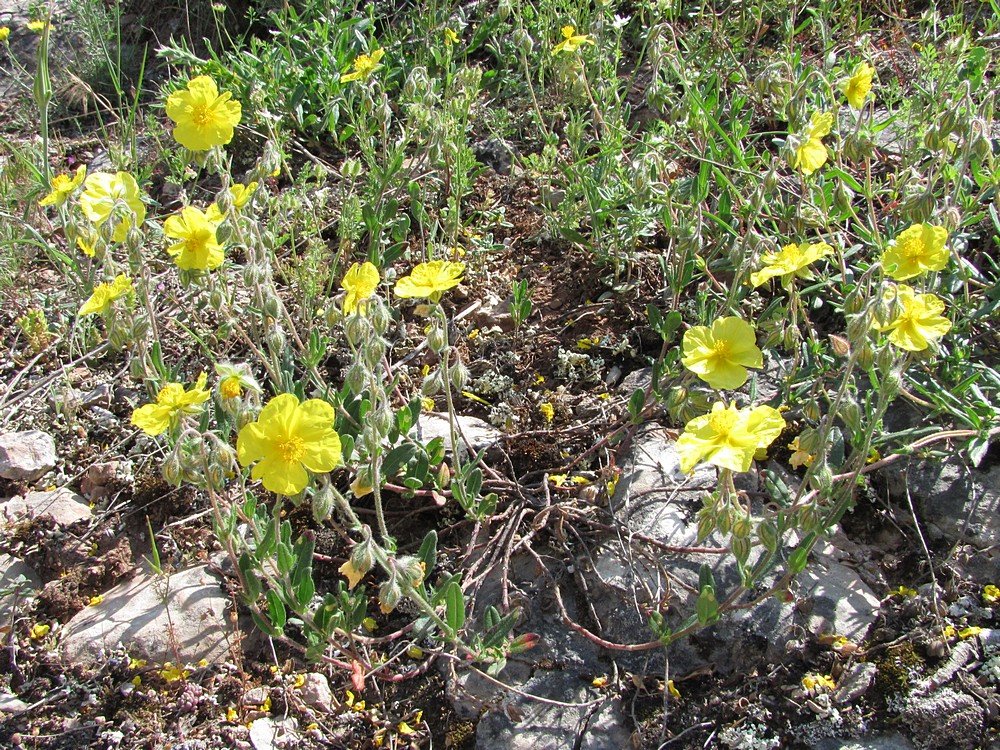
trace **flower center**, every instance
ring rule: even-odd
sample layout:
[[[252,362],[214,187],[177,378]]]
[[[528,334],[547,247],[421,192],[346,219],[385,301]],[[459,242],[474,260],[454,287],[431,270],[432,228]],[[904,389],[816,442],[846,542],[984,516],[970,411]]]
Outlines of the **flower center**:
[[[725,340],[717,340],[713,346],[712,360],[719,361],[728,360],[731,353],[731,346],[729,341]]]
[[[192,115],[192,120],[198,127],[205,127],[211,125],[214,119],[211,109],[207,104],[200,104],[195,106]]]
[[[284,462],[293,462],[300,461],[305,453],[305,448],[303,438],[296,436],[291,436],[277,441],[276,448],[279,455]]]
[[[716,412],[712,414],[709,423],[713,431],[717,433],[718,439],[721,442],[726,441],[733,426],[736,420],[736,416],[727,409]]]

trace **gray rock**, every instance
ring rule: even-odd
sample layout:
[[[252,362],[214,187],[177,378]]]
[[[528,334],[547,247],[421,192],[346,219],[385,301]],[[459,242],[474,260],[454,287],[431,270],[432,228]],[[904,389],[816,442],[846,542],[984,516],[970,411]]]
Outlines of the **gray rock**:
[[[20,713],[28,709],[29,705],[12,694],[4,692],[0,692],[0,714],[8,714],[8,715]]]
[[[16,496],[4,503],[0,503],[0,525],[5,517],[12,521],[20,517],[35,518],[48,515],[59,525],[68,526],[78,522],[90,520],[93,515],[88,503],[79,495],[66,488],[61,488],[56,490],[39,492],[27,492],[24,497]]]
[[[982,739],[985,717],[983,707],[971,696],[946,687],[929,695],[916,698],[903,711],[901,720],[911,731],[914,742],[919,750],[935,750],[939,749],[962,750],[979,747]]]
[[[103,654],[121,645],[134,657],[161,664],[167,661],[193,663],[205,658],[211,663],[227,660],[233,640],[231,627],[225,612],[229,600],[216,579],[204,565],[168,576],[143,574],[106,592],[100,604],[87,607],[72,618],[65,628],[63,650],[65,658],[73,665],[92,665],[99,662]]]
[[[842,675],[833,697],[835,702],[841,704],[848,704],[862,697],[871,687],[878,669],[875,664],[868,662],[856,662]]]
[[[621,702],[615,697],[600,698],[581,676],[564,671],[539,672],[520,688],[529,694],[583,705],[563,706],[534,702],[513,694],[503,699],[502,704],[482,717],[477,727],[476,750],[562,750],[575,747],[590,750],[629,747],[630,733],[624,724]]]
[[[623,473],[611,503],[620,531],[617,539],[607,541],[593,554],[595,579],[590,597],[609,640],[632,643],[651,640],[647,619],[648,608],[667,602],[668,625],[674,626],[694,612],[699,570],[704,563],[713,571],[719,600],[741,582],[733,557],[708,551],[726,547],[726,541],[715,534],[698,544],[696,518],[705,492],[715,487],[716,470],[701,464],[689,475],[681,474],[674,442],[656,425],[649,425],[637,433],[631,456],[623,463]],[[795,633],[835,633],[859,642],[877,615],[880,601],[852,568],[837,561],[828,545],[825,554],[815,551],[810,564],[796,579],[797,601],[794,606],[769,597],[752,609],[734,611],[710,628],[672,645],[669,654],[672,673],[681,675],[710,663],[723,675],[753,668],[762,660],[784,660]],[[677,550],[655,548],[649,557],[638,556],[630,547],[629,534],[643,534]],[[776,580],[774,572],[766,574],[758,586],[762,592]],[[628,656],[618,659],[636,670]],[[695,546],[703,551],[693,552],[683,549]],[[586,570],[587,560],[577,562]]]
[[[273,750],[277,748],[300,747],[300,736],[297,731],[298,723],[296,719],[292,718],[277,720],[267,717],[263,717],[252,722],[249,727],[249,739],[255,750]]]
[[[458,438],[459,451],[461,455],[468,455],[470,450],[474,454],[497,445],[502,437],[502,433],[483,420],[474,417],[457,416]],[[430,412],[421,414],[413,431],[413,437],[423,443],[426,443],[440,436],[444,439],[446,449],[451,449],[450,424],[446,413]]]
[[[320,673],[307,673],[303,684],[298,690],[304,703],[319,712],[328,713],[333,711],[333,697],[327,677]]]
[[[891,496],[902,503],[906,502],[907,490],[920,516],[926,523],[926,530],[931,541],[964,542],[986,547],[1000,543],[1000,464],[984,471],[966,466],[958,459],[920,461],[914,459],[907,463],[888,467],[882,473]]]
[[[828,738],[820,740],[810,746],[812,750],[914,750],[913,744],[903,736],[898,734],[891,735],[852,739]]]
[[[42,587],[42,583],[33,569],[21,560],[2,553],[0,557],[0,620],[6,620],[12,610],[18,603]]]
[[[55,442],[51,435],[41,431],[33,431],[7,433],[0,435],[0,477],[12,480],[31,482],[36,480],[55,467],[57,459]]]

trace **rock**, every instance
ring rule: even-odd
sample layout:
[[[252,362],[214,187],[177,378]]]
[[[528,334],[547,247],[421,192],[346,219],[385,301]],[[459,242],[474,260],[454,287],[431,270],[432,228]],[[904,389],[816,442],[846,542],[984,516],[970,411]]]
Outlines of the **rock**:
[[[67,488],[61,488],[56,490],[39,492],[28,492],[24,497],[16,496],[4,503],[0,503],[0,520],[5,517],[10,520],[20,517],[35,518],[48,515],[59,525],[68,526],[81,521],[89,521],[93,515],[89,506],[83,498]]]
[[[27,710],[30,706],[12,694],[4,692],[0,692],[0,714],[8,714],[8,715],[20,713]]]
[[[28,21],[44,19],[51,8],[50,47],[49,62],[54,85],[58,91],[66,85],[70,70],[82,71],[87,46],[82,25],[72,13],[73,3],[68,0],[56,0],[51,3],[40,4],[30,0],[12,0],[0,4],[0,26],[10,27],[9,48],[11,57],[32,76],[36,67],[37,48],[42,35],[27,28]],[[13,76],[0,75],[0,93],[4,96],[16,96],[18,89],[13,80]],[[0,70],[6,72],[11,70],[11,64],[5,60],[0,63]]]
[[[620,698],[608,696],[602,700],[580,675],[559,670],[538,673],[520,688],[526,693],[584,705],[569,707],[534,702],[514,694],[506,696],[499,707],[489,711],[480,719],[476,733],[476,750],[560,750],[574,747],[586,750],[599,750],[628,747],[631,733],[625,726]]]
[[[21,560],[2,553],[0,557],[0,592],[5,592],[0,595],[0,621],[7,621],[12,608],[32,593],[41,588],[42,582],[33,569]]]
[[[499,139],[491,138],[474,142],[471,146],[472,151],[478,161],[491,168],[499,174],[508,174],[511,168],[513,151],[507,143]]]
[[[931,694],[913,699],[900,716],[902,723],[910,729],[918,750],[934,750],[938,749],[963,750],[979,747],[984,729],[984,710],[972,696],[945,687]]]
[[[304,703],[319,712],[330,713],[333,709],[333,697],[327,677],[320,673],[307,673],[303,683],[299,689],[299,693]]]
[[[254,707],[263,705],[269,697],[270,693],[269,688],[262,686],[258,686],[247,691],[243,696],[241,701],[244,706],[249,706]]]
[[[467,456],[470,450],[474,454],[497,445],[502,437],[502,433],[484,421],[475,417],[457,416],[458,444],[462,455]],[[439,436],[444,439],[446,448],[450,450],[451,445],[449,420],[446,413],[428,412],[420,415],[413,431],[413,437],[424,444]]]
[[[883,736],[877,736],[869,738],[846,739],[834,738],[828,738],[820,740],[810,745],[811,750],[914,750],[913,744],[903,736],[898,734]]]
[[[72,618],[65,628],[62,653],[68,662],[75,665],[92,665],[101,661],[103,654],[123,645],[132,657],[145,659],[153,663],[175,662],[194,663],[202,659],[217,662],[227,660],[232,642],[232,628],[225,613],[229,598],[206,566],[198,566],[167,577],[145,573],[104,593],[101,604],[87,607]]]
[[[0,436],[0,477],[17,481],[33,482],[55,467],[57,459],[54,438],[43,431],[33,430],[32,431],[5,433]]]
[[[951,458],[946,460],[923,461],[912,459],[904,464],[892,465],[880,472],[886,481],[890,496],[906,506],[907,490],[920,516],[926,523],[926,531],[931,541],[949,543],[963,542],[989,548],[1000,543],[1000,465],[996,465],[985,471],[965,466],[959,459]]]
[[[299,747],[300,736],[297,731],[298,723],[295,718],[288,718],[281,720],[276,720],[269,717],[263,717],[252,722],[249,727],[249,739],[255,750],[274,750],[278,748],[286,748]]]
[[[651,640],[645,608],[667,602],[668,625],[674,626],[693,613],[701,565],[707,565],[715,576],[717,597],[720,601],[741,582],[732,555],[708,552],[726,547],[727,541],[716,534],[698,543],[696,518],[704,493],[716,487],[716,469],[700,464],[690,475],[683,475],[673,441],[657,426],[652,424],[639,431],[610,505],[622,530],[651,537],[678,550],[654,548],[649,559],[627,549],[626,534],[603,543],[595,552],[591,598],[606,638],[626,644]],[[794,606],[769,597],[752,609],[732,611],[711,627],[673,644],[669,652],[672,673],[682,675],[711,663],[722,675],[752,669],[764,660],[783,661],[796,633],[835,633],[859,642],[878,614],[879,600],[852,568],[839,562],[829,548],[815,551],[806,570],[796,577]],[[633,655],[615,657],[628,668],[641,669],[642,663]],[[774,570],[760,580],[757,591],[765,591],[777,579]],[[588,561],[583,557],[576,562],[587,572]],[[682,548],[698,546],[704,551],[690,552]],[[759,552],[751,552],[751,565]]]
[[[833,697],[835,702],[841,704],[849,704],[863,696],[871,688],[878,669],[875,664],[868,662],[856,662],[842,675]]]

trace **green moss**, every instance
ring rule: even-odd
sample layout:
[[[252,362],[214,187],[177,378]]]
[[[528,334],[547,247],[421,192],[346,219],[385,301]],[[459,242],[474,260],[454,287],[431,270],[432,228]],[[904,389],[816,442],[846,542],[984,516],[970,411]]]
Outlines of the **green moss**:
[[[887,699],[896,696],[909,694],[911,688],[911,679],[913,674],[923,669],[925,663],[922,657],[916,652],[911,643],[902,643],[889,648],[868,660],[877,667],[874,686],[876,693]]]

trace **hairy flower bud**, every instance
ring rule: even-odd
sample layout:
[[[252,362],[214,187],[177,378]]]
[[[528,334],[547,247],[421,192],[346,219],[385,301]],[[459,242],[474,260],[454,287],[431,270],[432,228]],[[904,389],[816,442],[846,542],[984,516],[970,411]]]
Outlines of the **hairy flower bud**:
[[[323,481],[319,488],[313,494],[311,506],[313,517],[317,524],[321,524],[331,516],[335,501],[334,493],[332,488],[327,481]]]
[[[436,354],[441,354],[448,345],[448,340],[445,332],[438,324],[433,324],[427,334],[428,345]]]
[[[469,372],[467,367],[462,362],[458,362],[450,368],[450,376],[452,385],[456,390],[460,391],[464,389],[469,377]]]

